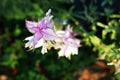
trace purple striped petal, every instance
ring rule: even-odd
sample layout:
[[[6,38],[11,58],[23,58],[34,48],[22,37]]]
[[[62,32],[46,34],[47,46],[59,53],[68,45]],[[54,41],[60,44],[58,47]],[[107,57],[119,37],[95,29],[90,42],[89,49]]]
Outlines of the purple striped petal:
[[[35,22],[27,21],[26,19],[26,26],[28,30],[32,33],[35,33],[35,31],[31,28],[36,27],[37,27],[37,23]]]
[[[39,27],[33,27],[32,30],[34,30],[36,32],[40,32],[40,31]]]
[[[35,46],[39,40],[43,37],[43,34],[42,33],[36,32],[34,35],[34,39],[33,44],[34,42],[34,48]]]
[[[46,24],[44,17],[42,20],[38,22],[38,27],[41,29],[45,29],[47,27]]]
[[[53,21],[49,21],[47,24],[48,29],[49,28],[52,28],[54,26],[54,22]]]
[[[53,40],[57,38],[56,34],[55,33],[52,29],[46,29],[44,35],[45,39],[48,40]]]
[[[47,16],[43,19],[45,19],[47,27],[50,28],[52,28],[54,25],[54,23],[52,19],[52,16]]]

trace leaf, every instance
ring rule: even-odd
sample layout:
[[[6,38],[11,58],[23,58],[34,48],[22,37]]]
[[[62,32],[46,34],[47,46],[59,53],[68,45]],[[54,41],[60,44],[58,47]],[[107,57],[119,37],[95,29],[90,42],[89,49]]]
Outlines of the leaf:
[[[98,46],[101,42],[100,38],[99,38],[96,36],[90,36],[91,41],[94,46]]]
[[[108,25],[106,25],[100,22],[97,22],[97,26],[104,28],[108,28]]]
[[[111,39],[116,39],[116,31],[114,29],[112,30]]]
[[[106,30],[102,30],[102,38],[105,39],[107,37],[105,37],[107,33]]]
[[[118,14],[114,14],[110,15],[110,18],[120,18],[120,15]]]

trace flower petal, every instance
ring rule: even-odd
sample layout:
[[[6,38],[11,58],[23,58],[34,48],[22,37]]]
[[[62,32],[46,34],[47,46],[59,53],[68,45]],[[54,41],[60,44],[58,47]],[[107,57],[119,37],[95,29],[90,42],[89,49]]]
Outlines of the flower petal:
[[[45,31],[44,38],[47,40],[55,40],[57,37],[55,33],[52,29],[46,29]]]
[[[34,30],[36,32],[40,32],[40,31],[39,27],[33,27],[32,30]]]
[[[61,56],[65,56],[65,54],[66,46],[62,46],[60,51],[58,52],[58,56],[61,57]]]
[[[50,15],[51,14],[51,10],[50,8],[46,14],[46,16]]]
[[[35,46],[35,48],[37,48],[43,46],[44,42],[43,38],[41,38],[37,43]]]
[[[33,45],[33,36],[29,36],[31,37],[28,37],[24,40],[30,40],[25,44],[25,48],[30,47]]]
[[[30,40],[35,36],[31,36],[24,39],[25,40]]]
[[[47,53],[47,49],[46,44],[43,44],[41,52],[43,54]]]
[[[49,21],[47,24],[48,29],[49,28],[52,28],[54,26],[54,22],[53,21]]]
[[[35,22],[27,21],[26,19],[26,26],[28,30],[32,33],[35,33],[35,31],[31,28],[36,27],[37,27],[37,23]]]
[[[37,31],[34,35],[34,39],[33,44],[34,42],[34,48],[35,46],[38,42],[43,36],[44,35],[38,32]]]
[[[67,45],[75,47],[80,47],[81,45],[80,44],[80,40],[78,39],[70,38],[69,37],[65,43],[65,44],[69,44]]]
[[[51,15],[46,16],[44,17],[46,24],[48,28],[52,28],[54,25],[54,23],[52,19],[54,17]]]
[[[38,22],[38,27],[41,29],[45,29],[47,27],[44,17],[42,20]]]
[[[63,38],[65,33],[65,31],[58,30],[60,31],[56,31],[57,36]]]

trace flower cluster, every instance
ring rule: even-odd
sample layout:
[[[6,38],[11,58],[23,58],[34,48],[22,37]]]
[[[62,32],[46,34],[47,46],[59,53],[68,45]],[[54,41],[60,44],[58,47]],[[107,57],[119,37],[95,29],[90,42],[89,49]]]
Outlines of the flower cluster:
[[[70,28],[70,25],[68,25],[66,30],[64,31],[61,30],[57,31],[56,32],[56,33],[59,38],[55,39],[56,44],[55,45],[56,50],[58,48],[60,48],[60,51],[58,53],[59,56],[64,56],[70,59],[71,57],[71,55],[75,55],[76,54],[77,56],[78,52],[78,47],[80,47],[80,40],[75,38],[76,35],[77,34],[72,31],[72,28]]]
[[[75,38],[76,34],[76,33],[73,32],[71,27],[70,26],[69,24],[66,29],[67,30],[60,30],[56,31],[52,28],[55,26],[53,21],[52,18],[53,16],[51,14],[51,10],[50,8],[46,14],[47,15],[40,20],[41,21],[35,22],[34,22],[26,20],[26,26],[30,33],[31,32],[33,35],[24,39],[28,41],[25,45],[25,49],[27,47],[29,47],[30,50],[32,50],[36,48],[42,47],[41,53],[43,54],[48,52],[47,51],[49,48],[50,50],[52,46],[53,47],[56,49],[60,49],[60,51],[58,53],[59,56],[64,56],[70,59],[71,57],[71,55],[75,55],[76,54],[77,56],[78,52],[78,47],[80,47],[80,40]]]

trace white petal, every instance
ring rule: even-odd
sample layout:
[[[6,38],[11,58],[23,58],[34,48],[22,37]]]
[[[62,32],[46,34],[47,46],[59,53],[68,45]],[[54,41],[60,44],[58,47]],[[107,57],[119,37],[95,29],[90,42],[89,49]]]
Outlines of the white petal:
[[[61,49],[58,53],[58,55],[59,57],[64,56],[64,51]]]
[[[34,36],[31,36],[24,39],[25,40],[29,40],[33,39]]]
[[[33,45],[33,37],[35,36],[31,36],[24,39],[29,41],[25,44],[25,48],[30,47],[34,46]]]
[[[65,52],[65,58],[66,56],[69,60],[71,57],[71,52],[70,47],[67,47],[66,51]]]
[[[51,10],[50,8],[46,14],[46,16],[50,15],[51,14]]]
[[[68,44],[70,46],[76,47],[80,47],[80,40],[72,38],[68,38],[66,44]]]
[[[56,33],[58,37],[62,37],[63,39],[65,32],[66,31],[56,31]]]
[[[35,46],[35,48],[41,47],[44,43],[44,41],[42,37],[37,43]]]
[[[33,42],[34,38],[34,36],[31,36],[24,39],[29,41],[25,44],[25,48],[29,47],[31,51],[34,47],[35,49],[36,48],[41,47],[44,43],[43,44],[43,39],[40,39],[36,45],[35,46],[35,48],[34,46]]]
[[[43,54],[47,53],[47,49],[46,45],[43,45],[42,48],[41,53]]]

